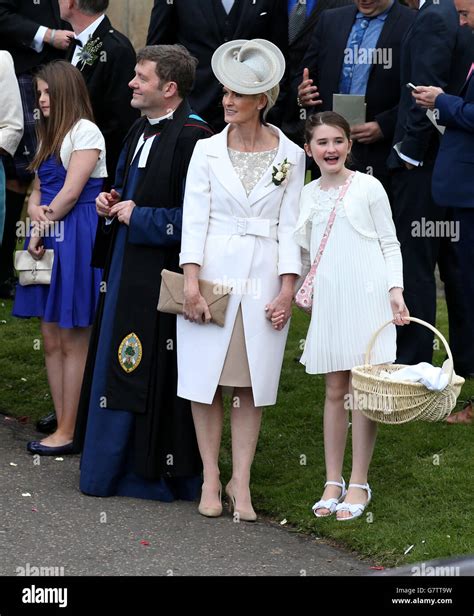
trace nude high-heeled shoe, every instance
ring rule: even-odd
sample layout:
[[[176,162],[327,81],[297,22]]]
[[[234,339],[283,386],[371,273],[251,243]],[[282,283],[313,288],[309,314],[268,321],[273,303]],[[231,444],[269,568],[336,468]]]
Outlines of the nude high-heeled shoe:
[[[230,483],[225,487],[225,492],[228,498],[228,505],[230,513],[235,516],[238,516],[238,521],[256,522],[257,516],[254,510],[238,510],[236,506],[236,500],[231,487]]]
[[[198,512],[202,515],[206,517],[218,517],[222,515],[223,508],[221,500],[222,498],[222,485],[220,485],[218,493],[218,497],[221,504],[217,507],[209,507],[202,505],[202,493],[201,496],[201,501],[198,507]]]

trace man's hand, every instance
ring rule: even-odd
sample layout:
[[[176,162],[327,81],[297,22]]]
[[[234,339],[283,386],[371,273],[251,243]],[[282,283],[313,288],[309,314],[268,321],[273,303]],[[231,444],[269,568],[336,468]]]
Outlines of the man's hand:
[[[117,216],[118,221],[128,226],[130,224],[130,220],[133,210],[136,206],[135,202],[131,200],[116,203],[110,210],[110,217]]]
[[[384,136],[378,122],[372,121],[373,122],[368,122],[358,125],[351,127],[351,138],[363,144],[370,144],[383,139]]]
[[[424,108],[430,109],[434,108],[437,96],[444,93],[443,89],[438,87],[432,86],[418,86],[415,91],[412,92],[412,95],[415,99],[416,103],[420,106]]]
[[[112,189],[110,193],[106,192],[100,193],[96,199],[96,211],[99,217],[111,217],[110,211],[113,206],[120,202],[121,196],[115,189]]]
[[[298,85],[298,97],[300,102],[303,107],[309,107],[321,104],[323,102],[319,98],[319,94],[317,86],[313,86],[313,80],[309,78],[309,69],[305,68],[303,72],[303,78],[302,82]]]
[[[51,45],[55,48],[60,50],[64,50],[68,49],[72,39],[75,37],[74,32],[67,30],[56,30],[54,34],[53,40],[51,41],[52,34],[52,30],[48,29],[45,41],[46,42]]]

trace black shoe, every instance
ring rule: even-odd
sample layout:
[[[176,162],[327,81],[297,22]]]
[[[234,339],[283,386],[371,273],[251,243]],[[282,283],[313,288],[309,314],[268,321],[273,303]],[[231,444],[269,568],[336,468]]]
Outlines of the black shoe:
[[[70,455],[75,453],[74,448],[72,442],[62,446],[57,446],[55,447],[43,445],[40,441],[32,441],[27,443],[27,449],[30,453],[34,454],[47,456],[66,455]]]
[[[36,430],[42,433],[50,434],[56,431],[57,427],[57,421],[55,411],[45,416],[40,419],[36,424]]]

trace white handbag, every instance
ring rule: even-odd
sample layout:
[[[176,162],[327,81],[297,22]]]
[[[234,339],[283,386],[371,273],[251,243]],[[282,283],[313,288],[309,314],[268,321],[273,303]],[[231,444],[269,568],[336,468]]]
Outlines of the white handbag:
[[[52,270],[54,259],[54,249],[47,249],[40,260],[35,260],[27,250],[19,251],[15,251],[14,265],[19,275],[19,284],[22,286],[37,284],[49,285],[51,281]]]

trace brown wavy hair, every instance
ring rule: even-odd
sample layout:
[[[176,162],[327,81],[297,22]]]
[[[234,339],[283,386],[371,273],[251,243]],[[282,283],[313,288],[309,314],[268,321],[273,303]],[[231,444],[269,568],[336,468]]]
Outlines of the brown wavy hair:
[[[41,67],[35,75],[35,89],[40,79],[47,83],[50,100],[50,115],[46,119],[39,111],[39,118],[36,125],[36,130],[38,142],[38,148],[29,169],[35,172],[45,160],[53,155],[59,160],[61,146],[66,135],[77,122],[82,119],[94,121],[92,108],[87,88],[83,77],[78,69],[64,60],[58,60]],[[36,101],[39,110],[39,96],[37,92]]]

